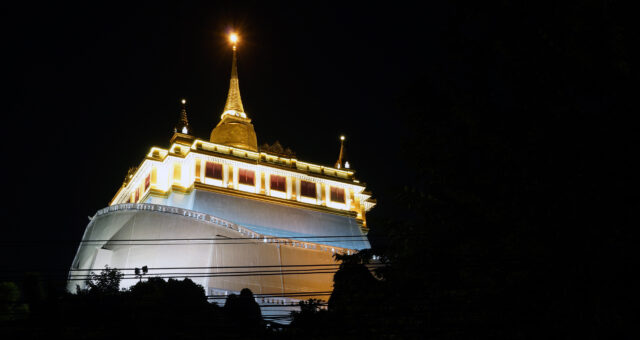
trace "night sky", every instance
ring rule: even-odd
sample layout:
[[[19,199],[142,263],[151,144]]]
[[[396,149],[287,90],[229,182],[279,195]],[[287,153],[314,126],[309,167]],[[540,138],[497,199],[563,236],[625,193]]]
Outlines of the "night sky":
[[[552,1],[423,1],[421,5],[302,1],[294,5],[267,1],[137,2],[18,2],[0,5],[0,94],[3,140],[1,171],[3,200],[0,206],[0,281],[22,282],[27,296],[29,277],[43,276],[48,288],[61,291],[89,218],[108,204],[122,184],[129,168],[140,164],[152,146],[167,148],[185,97],[189,121],[196,137],[207,140],[220,118],[228,91],[232,53],[226,34],[233,30],[239,32],[238,61],[239,83],[245,111],[254,124],[259,145],[278,141],[295,152],[298,160],[332,166],[339,155],[339,135],[346,135],[347,160],[378,203],[367,215],[371,250],[349,256],[334,279],[332,319],[310,319],[317,331],[331,333],[336,320],[347,334],[414,334],[410,338],[509,338],[620,338],[626,325],[637,332],[631,294],[636,291],[637,243],[631,235],[637,229],[640,206],[638,152],[638,54],[637,13],[616,0]],[[41,320],[66,320],[59,325],[64,335],[77,331],[66,318],[82,323],[84,307]],[[360,263],[373,254],[387,263],[378,282]],[[54,334],[36,327],[33,334]],[[119,321],[105,324],[145,324]]]
[[[359,177],[381,202],[392,185],[387,179],[392,170],[402,166],[398,153],[404,123],[395,110],[400,93],[438,64],[439,49],[445,47],[439,37],[446,26],[447,5],[417,12],[418,8],[346,7],[330,4],[271,7],[257,3],[203,5],[151,2],[137,5],[84,3],[16,5],[3,8],[2,88],[5,130],[4,193],[2,209],[2,268],[46,271],[67,269],[90,216],[107,205],[120,186],[128,168],[139,164],[151,146],[167,147],[180,110],[179,99],[187,98],[189,119],[197,137],[206,139],[219,120],[226,98],[230,69],[231,53],[225,34],[233,28],[240,33],[239,58],[240,85],[244,106],[255,127],[259,144],[278,142],[294,151],[301,160],[332,166],[338,154],[340,133],[347,136],[347,156]]]
[[[239,79],[244,108],[254,124],[259,144],[276,142],[292,149],[300,160],[332,166],[338,155],[340,134],[345,135],[349,163],[379,202],[372,214],[393,215],[393,203],[413,165],[405,154],[407,134],[421,135],[404,115],[406,107],[437,123],[436,110],[456,112],[455,104],[474,103],[469,111],[478,113],[468,121],[491,127],[503,136],[495,144],[507,154],[525,157],[530,150],[516,151],[520,144],[507,144],[504,140],[544,141],[550,151],[567,142],[557,153],[564,165],[555,164],[520,173],[538,172],[562,186],[569,183],[555,174],[582,181],[576,187],[597,182],[579,169],[593,169],[592,161],[604,169],[595,176],[615,180],[615,189],[629,186],[618,169],[627,169],[633,158],[632,125],[624,123],[630,110],[621,96],[633,94],[620,80],[630,81],[635,71],[630,47],[637,45],[616,21],[631,12],[593,1],[584,6],[565,5],[561,10],[536,4],[512,6],[508,0],[499,4],[468,6],[445,2],[431,3],[425,8],[386,4],[361,6],[322,2],[285,6],[262,2],[181,3],[177,2],[44,4],[2,5],[2,88],[4,151],[2,166],[3,191],[0,269],[64,273],[69,267],[89,217],[107,205],[121,185],[129,167],[138,165],[152,146],[167,147],[178,117],[181,98],[186,98],[189,121],[198,138],[208,139],[223,110],[229,82],[231,54],[226,34],[233,29],[239,32]],[[432,100],[446,96],[454,98],[452,108]],[[469,168],[481,168],[488,158],[478,158]],[[492,179],[488,179],[485,192],[493,194]],[[501,178],[502,170],[498,168],[489,178]],[[570,164],[574,159],[581,163],[577,171]],[[614,106],[622,115],[605,112]],[[595,162],[602,155],[610,158],[607,162]]]

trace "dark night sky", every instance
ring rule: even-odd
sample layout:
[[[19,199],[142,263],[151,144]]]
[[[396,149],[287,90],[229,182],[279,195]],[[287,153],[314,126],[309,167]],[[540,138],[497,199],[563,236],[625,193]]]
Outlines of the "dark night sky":
[[[386,180],[387,174],[402,162],[397,155],[404,125],[395,110],[399,94],[438,63],[438,51],[445,47],[440,39],[450,10],[446,5],[425,9],[397,7],[346,7],[336,4],[317,3],[313,5],[269,7],[258,3],[202,5],[152,2],[134,5],[82,3],[74,4],[30,4],[2,8],[3,63],[2,89],[5,127],[4,200],[2,207],[3,251],[1,268],[19,268],[27,270],[63,270],[69,266],[89,217],[107,204],[120,186],[129,166],[138,165],[151,146],[167,146],[179,111],[179,98],[187,97],[190,122],[197,136],[206,140],[220,116],[226,98],[231,56],[224,34],[232,27],[240,31],[239,63],[240,83],[245,109],[252,118],[260,144],[277,140],[296,151],[298,159],[330,165],[338,154],[338,136],[346,133],[349,159],[358,176],[381,202],[394,183]]]
[[[331,165],[338,155],[340,133],[346,135],[348,156],[358,178],[366,183],[380,203],[372,214],[392,215],[394,201],[413,165],[403,155],[410,131],[419,138],[422,133],[405,119],[405,107],[438,123],[438,111],[461,113],[457,119],[479,122],[480,135],[502,134],[496,148],[523,160],[523,175],[539,172],[542,180],[564,186],[577,178],[576,187],[585,187],[601,179],[615,179],[617,189],[630,186],[618,170],[631,174],[633,125],[626,123],[633,102],[625,99],[636,95],[627,84],[636,73],[630,47],[638,44],[626,23],[637,21],[616,3],[591,1],[584,5],[542,6],[503,1],[498,4],[461,5],[457,2],[430,3],[424,8],[385,4],[361,6],[322,2],[282,7],[262,2],[226,2],[206,3],[150,2],[133,5],[104,3],[2,5],[2,90],[4,138],[2,225],[0,269],[55,271],[63,274],[70,264],[89,217],[107,205],[120,186],[128,168],[139,164],[151,146],[167,147],[180,110],[179,99],[187,98],[189,119],[197,137],[207,140],[223,109],[229,82],[231,54],[225,35],[231,27],[240,32],[239,61],[240,86],[245,109],[252,118],[260,144],[278,140],[295,151],[299,160]],[[491,194],[503,171],[497,166],[488,168],[486,191]],[[490,157],[465,163],[471,176]],[[544,163],[547,147],[564,165]],[[539,154],[529,157],[525,145],[543,145]],[[592,162],[602,166],[609,175],[593,170]],[[456,104],[471,105],[457,111]],[[566,188],[568,197],[578,196]],[[535,202],[542,213],[547,208]]]
[[[24,281],[25,272],[39,272],[60,290],[90,216],[107,205],[121,185],[129,167],[138,165],[152,146],[167,147],[179,115],[181,98],[186,98],[190,124],[198,138],[208,139],[223,110],[229,83],[231,53],[226,34],[233,28],[240,33],[238,74],[244,107],[255,127],[259,144],[278,142],[294,150],[300,160],[332,166],[338,155],[340,134],[347,135],[347,155],[357,176],[373,193],[379,204],[367,215],[373,252],[390,260],[384,286],[360,284],[359,275],[339,278],[356,286],[359,294],[341,293],[361,300],[349,314],[380,316],[367,319],[378,328],[393,326],[393,310],[402,312],[401,325],[412,325],[406,310],[436,338],[485,333],[512,338],[524,337],[520,329],[563,337],[546,329],[567,328],[566,337],[597,338],[625,338],[594,330],[634,324],[629,296],[633,290],[637,242],[630,236],[637,228],[640,180],[638,162],[638,93],[637,14],[622,1],[606,0],[535,2],[442,0],[410,6],[400,3],[301,2],[290,6],[267,1],[178,1],[45,3],[23,2],[0,5],[2,131],[4,139],[1,171],[3,200],[0,206],[0,280]]]

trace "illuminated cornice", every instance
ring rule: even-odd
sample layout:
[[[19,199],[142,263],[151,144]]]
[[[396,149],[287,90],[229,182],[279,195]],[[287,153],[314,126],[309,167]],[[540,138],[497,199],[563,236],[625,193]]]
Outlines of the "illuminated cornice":
[[[306,174],[313,177],[319,177],[344,183],[355,183],[356,185],[364,187],[364,183],[361,183],[353,178],[355,171],[336,168],[300,161],[294,158],[287,158],[264,152],[258,152],[237,148],[196,139],[190,146],[186,146],[191,150],[186,149],[184,144],[173,143],[168,150],[153,146],[147,156],[148,159],[162,161],[169,155],[185,158],[191,153],[209,155],[242,162],[250,164],[257,164],[270,167],[301,174]]]
[[[205,151],[215,154],[229,155],[235,158],[239,158],[249,160],[253,160],[262,164],[266,164],[286,168],[290,170],[306,173],[313,173],[314,176],[321,175],[353,181],[354,170],[348,170],[331,167],[300,161],[294,158],[288,158],[264,152],[256,152],[249,150],[237,148],[196,139],[192,144],[191,149],[198,152]]]
[[[119,189],[110,204],[123,203],[134,197],[137,190],[138,203],[145,199],[148,195],[166,197],[172,192],[189,193],[195,188],[220,192],[269,201],[273,203],[291,205],[333,213],[332,210],[349,215],[353,209],[363,209],[357,215],[358,220],[364,220],[363,213],[375,206],[375,201],[371,199],[371,194],[365,191],[365,185],[354,178],[355,171],[351,169],[341,169],[300,161],[294,158],[287,158],[265,152],[258,152],[209,142],[195,138],[190,145],[176,141],[168,149],[152,147],[131,179]],[[195,174],[196,163],[201,161],[201,168],[208,160],[235,169],[245,169],[254,171],[259,174],[283,176],[293,181],[287,195],[279,198],[277,194],[266,194],[267,185],[256,184],[248,187],[234,183],[231,177],[224,183],[204,183],[201,173]],[[345,189],[359,205],[354,206],[348,198],[343,207],[328,200],[328,186]],[[298,180],[309,181],[326,187],[317,193],[317,199],[311,199],[298,196]],[[151,176],[151,169],[155,171],[153,183],[148,187],[144,183],[147,176]],[[258,181],[265,181],[259,177]]]

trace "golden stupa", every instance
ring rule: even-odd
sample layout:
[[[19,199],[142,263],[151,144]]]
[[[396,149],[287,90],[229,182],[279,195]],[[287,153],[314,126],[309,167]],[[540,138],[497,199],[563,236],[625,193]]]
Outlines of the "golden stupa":
[[[257,139],[254,127],[244,111],[243,105],[241,99],[237,69],[237,59],[235,42],[234,41],[232,68],[229,90],[224,110],[220,121],[212,131],[209,139],[213,143],[226,145],[253,151],[258,151]]]

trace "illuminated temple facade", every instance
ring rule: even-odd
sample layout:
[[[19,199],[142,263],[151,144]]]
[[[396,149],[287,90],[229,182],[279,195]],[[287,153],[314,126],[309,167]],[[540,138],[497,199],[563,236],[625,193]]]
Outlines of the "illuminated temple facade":
[[[308,296],[305,292],[326,292],[332,290],[332,280],[336,262],[333,258],[334,253],[349,253],[369,247],[365,214],[376,204],[364,187],[354,176],[354,172],[342,163],[342,150],[338,161],[333,167],[314,164],[298,160],[290,155],[259,149],[254,128],[242,105],[234,48],[230,86],[226,104],[219,123],[212,131],[208,141],[192,136],[183,100],[182,113],[168,148],[152,147],[138,167],[131,170],[108,206],[100,210],[91,218],[71,267],[68,289],[74,292],[76,285],[85,286],[81,279],[91,272],[98,272],[106,266],[121,269],[125,276],[121,286],[125,288],[138,282],[133,269],[148,266],[146,277],[154,276],[182,278],[188,277],[205,288],[207,295],[220,297],[249,287],[262,303],[287,304],[299,299],[318,298],[327,300],[328,295]]]

